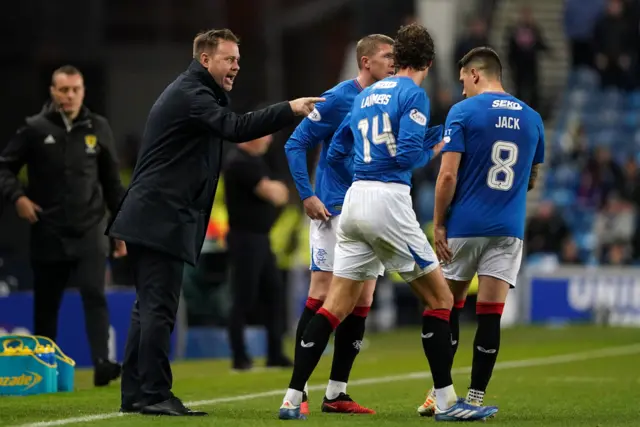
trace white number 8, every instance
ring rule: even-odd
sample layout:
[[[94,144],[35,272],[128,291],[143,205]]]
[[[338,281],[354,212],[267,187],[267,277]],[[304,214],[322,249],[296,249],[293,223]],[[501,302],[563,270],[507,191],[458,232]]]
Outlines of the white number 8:
[[[487,178],[487,185],[492,189],[502,191],[507,191],[512,188],[515,178],[515,173],[512,167],[516,164],[518,157],[518,147],[515,143],[507,141],[495,141],[492,147],[491,156],[493,165],[489,170]],[[501,153],[506,152],[506,158],[502,158]],[[501,172],[504,176],[500,180],[499,176]]]

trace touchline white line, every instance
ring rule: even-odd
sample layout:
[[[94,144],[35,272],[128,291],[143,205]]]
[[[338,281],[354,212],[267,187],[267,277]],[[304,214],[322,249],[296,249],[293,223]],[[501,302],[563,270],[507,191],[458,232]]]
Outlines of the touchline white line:
[[[537,358],[500,362],[496,363],[495,370],[503,370],[550,365],[635,354],[640,353],[640,344],[628,345],[630,346],[613,347],[596,350]],[[118,412],[114,412],[53,420],[24,424],[16,427],[50,427],[105,420],[130,415]],[[285,389],[277,389],[258,393],[246,394],[230,397],[186,402],[185,405],[191,407],[208,406],[223,403],[242,401],[275,396],[284,396]],[[390,376],[368,378],[350,381],[348,387],[396,382],[420,379],[427,379],[431,377],[430,372],[415,372]],[[462,374],[471,372],[471,367],[452,369],[452,374]],[[310,391],[324,390],[326,384],[309,386]]]

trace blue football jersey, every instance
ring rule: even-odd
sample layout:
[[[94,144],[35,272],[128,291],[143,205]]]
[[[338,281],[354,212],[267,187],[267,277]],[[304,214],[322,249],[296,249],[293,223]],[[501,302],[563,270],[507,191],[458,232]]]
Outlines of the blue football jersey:
[[[432,158],[433,137],[427,132],[429,117],[429,100],[425,91],[417,85],[409,77],[395,76],[386,78],[365,89],[355,99],[349,118],[343,123],[330,147],[327,158],[333,166],[342,165],[353,156],[352,162],[349,166],[353,172],[353,180],[368,180],[401,183],[411,186],[412,169],[423,166]],[[347,126],[351,129],[351,133],[344,131]]]
[[[532,165],[544,162],[544,126],[539,114],[520,100],[506,93],[484,93],[459,102],[451,108],[446,121],[443,152],[462,152],[458,174],[456,191],[448,213],[447,222],[447,236],[454,237],[510,236],[524,239],[527,191]]]
[[[354,99],[362,90],[357,80],[353,79],[342,82],[321,95],[326,101],[316,104],[316,109],[300,123],[287,142],[285,148],[289,166],[297,189],[302,200],[315,195],[320,199],[332,215],[340,214],[346,192],[351,184],[351,178],[342,176],[329,167],[326,159],[328,150],[334,134],[353,105]],[[317,146],[319,142],[323,144],[315,175],[315,194],[311,184],[307,168],[307,152]]]

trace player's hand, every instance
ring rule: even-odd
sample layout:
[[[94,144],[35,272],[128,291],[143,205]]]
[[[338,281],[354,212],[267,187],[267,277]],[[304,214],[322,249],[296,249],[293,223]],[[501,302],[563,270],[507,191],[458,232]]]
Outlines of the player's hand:
[[[315,103],[321,102],[325,101],[325,98],[313,97],[308,97],[304,98],[299,98],[289,102],[289,103],[294,114],[300,116],[306,116],[310,114],[315,108]]]
[[[303,202],[306,214],[312,219],[325,221],[328,220],[331,215],[322,202],[318,197],[314,195],[305,199]]]
[[[443,139],[434,146],[433,147],[432,149],[433,153],[433,158],[437,157],[441,152],[443,148],[445,143],[444,139]]]
[[[38,205],[25,196],[21,196],[16,200],[15,205],[19,217],[26,220],[32,224],[38,221],[37,213],[42,212],[42,208]]]
[[[447,239],[447,234],[445,226],[435,226],[434,229],[434,238],[437,256],[442,263],[447,263],[451,261],[452,257],[452,253],[448,246]]]
[[[113,253],[113,258],[119,258],[123,257],[127,255],[127,250],[125,242],[121,240],[117,239],[114,240],[114,245],[115,247]]]

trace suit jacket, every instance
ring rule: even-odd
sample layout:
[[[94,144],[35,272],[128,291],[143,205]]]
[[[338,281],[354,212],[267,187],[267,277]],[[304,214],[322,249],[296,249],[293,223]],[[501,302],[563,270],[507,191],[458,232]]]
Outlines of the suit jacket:
[[[149,114],[131,183],[116,215],[107,228],[107,234],[112,237],[170,254],[192,265],[196,264],[201,251],[214,199],[222,161],[223,140],[240,143],[273,133],[294,122],[294,115],[288,102],[279,103],[255,112],[239,115],[227,108],[229,101],[226,93],[198,61],[193,60],[189,68],[167,87],[154,104]]]

